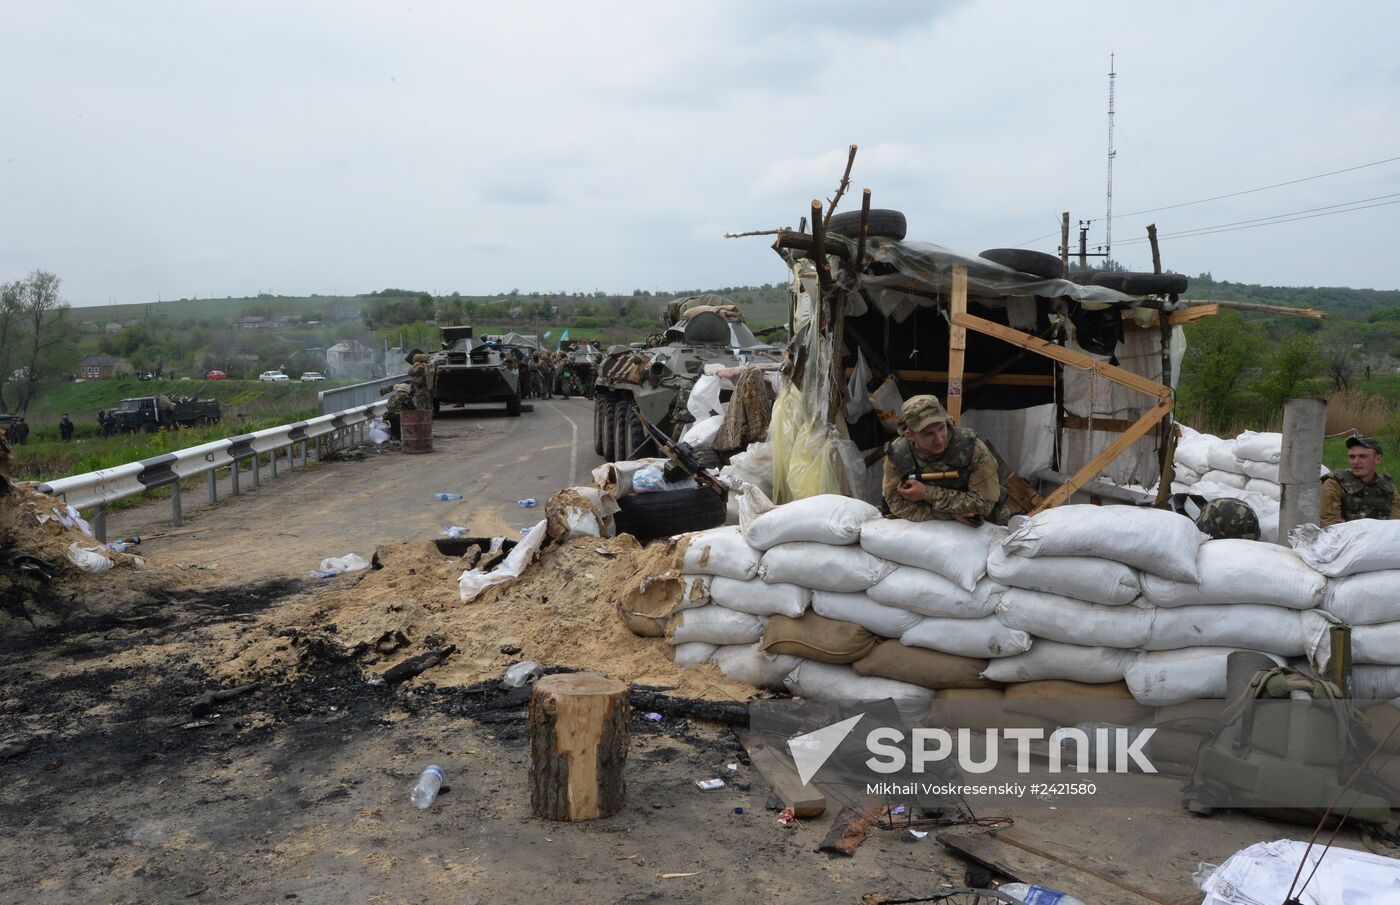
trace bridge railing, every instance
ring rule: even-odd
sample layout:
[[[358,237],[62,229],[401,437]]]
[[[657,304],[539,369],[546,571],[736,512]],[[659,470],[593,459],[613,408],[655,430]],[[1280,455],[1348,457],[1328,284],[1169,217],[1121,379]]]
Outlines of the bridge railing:
[[[232,495],[240,494],[240,476],[247,465],[255,487],[261,484],[263,458],[269,461],[272,479],[278,476],[279,461],[285,455],[287,469],[296,468],[298,444],[301,448],[301,465],[307,465],[313,447],[318,461],[330,449],[338,448],[357,438],[363,440],[368,422],[385,413],[387,400],[380,400],[300,421],[213,441],[136,462],[54,480],[40,485],[38,490],[61,497],[77,510],[97,509],[91,523],[98,540],[106,541],[105,513],[109,504],[167,486],[171,488],[172,522],[176,527],[182,524],[181,480],[204,473],[208,475],[208,499],[211,504],[218,500],[218,471],[229,470]]]
[[[409,376],[405,373],[322,391],[317,394],[322,412],[327,414],[339,412],[359,406],[371,404],[382,399],[380,390],[384,387],[407,381]]]

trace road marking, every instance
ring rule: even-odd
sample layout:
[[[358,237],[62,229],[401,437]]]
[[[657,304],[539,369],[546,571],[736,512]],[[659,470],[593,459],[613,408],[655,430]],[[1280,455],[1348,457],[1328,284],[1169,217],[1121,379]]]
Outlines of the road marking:
[[[547,406],[571,425],[572,433],[570,447],[570,487],[578,484],[576,475],[578,452],[578,427],[574,420],[565,414],[551,402],[546,402]]]

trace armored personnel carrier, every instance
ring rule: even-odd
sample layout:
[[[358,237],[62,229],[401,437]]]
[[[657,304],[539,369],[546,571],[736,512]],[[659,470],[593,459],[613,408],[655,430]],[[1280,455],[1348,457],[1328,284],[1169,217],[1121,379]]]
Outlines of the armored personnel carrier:
[[[507,415],[518,416],[522,413],[516,352],[497,344],[474,339],[472,326],[446,326],[441,328],[442,349],[429,357],[427,376],[428,391],[432,395],[434,414],[438,413],[442,405],[505,402]]]
[[[782,356],[776,348],[757,339],[746,324],[742,312],[732,300],[719,295],[707,294],[678,298],[668,304],[662,332],[645,343],[611,347],[600,364],[594,393],[594,451],[612,461],[625,460],[644,455],[656,455],[655,443],[645,434],[642,418],[674,439],[692,419],[686,407],[691,388],[709,363],[732,368],[753,363],[776,363]]]

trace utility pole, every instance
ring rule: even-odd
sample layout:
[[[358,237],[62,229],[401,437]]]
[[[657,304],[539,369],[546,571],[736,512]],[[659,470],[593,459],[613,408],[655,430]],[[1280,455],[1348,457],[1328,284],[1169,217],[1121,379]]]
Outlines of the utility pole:
[[[1087,239],[1088,225],[1090,221],[1085,221],[1081,220],[1079,223],[1079,266],[1081,270],[1087,270]]]
[[[1108,132],[1107,179],[1104,256],[1107,259],[1111,253],[1112,210],[1113,182],[1113,164],[1116,153],[1114,145],[1115,83],[1116,73],[1114,63],[1115,54],[1111,53],[1110,62],[1108,107]]]
[[[1068,245],[1070,224],[1069,226],[1070,215],[1068,211],[1062,213],[1061,222],[1061,240],[1059,249],[1062,266],[1062,278],[1068,278],[1069,274],[1068,258],[1069,254],[1069,247]]]

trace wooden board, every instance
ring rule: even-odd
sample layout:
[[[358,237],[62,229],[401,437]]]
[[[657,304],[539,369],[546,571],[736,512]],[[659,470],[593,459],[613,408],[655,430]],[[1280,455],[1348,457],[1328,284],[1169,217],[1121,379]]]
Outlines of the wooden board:
[[[963,397],[963,374],[966,344],[966,328],[958,322],[957,315],[967,313],[967,272],[965,267],[957,266],[952,271],[950,304],[953,317],[950,327],[949,340],[949,374],[947,382],[946,410],[952,423],[956,426],[961,420]]]
[[[802,819],[814,818],[825,812],[827,804],[824,796],[816,787],[803,784],[794,763],[786,753],[770,747],[760,737],[745,733],[741,738],[754,768],[761,774],[774,796],[780,800],[784,807],[792,807],[795,817]]]
[[[1128,882],[1073,862],[1065,855],[1049,853],[1016,837],[1011,830],[991,831],[975,829],[952,829],[937,834],[939,842],[959,855],[996,872],[1023,882],[1037,884],[1067,893],[1087,903],[1110,903],[1114,905],[1180,905],[1176,901],[1160,898],[1132,886]]]

